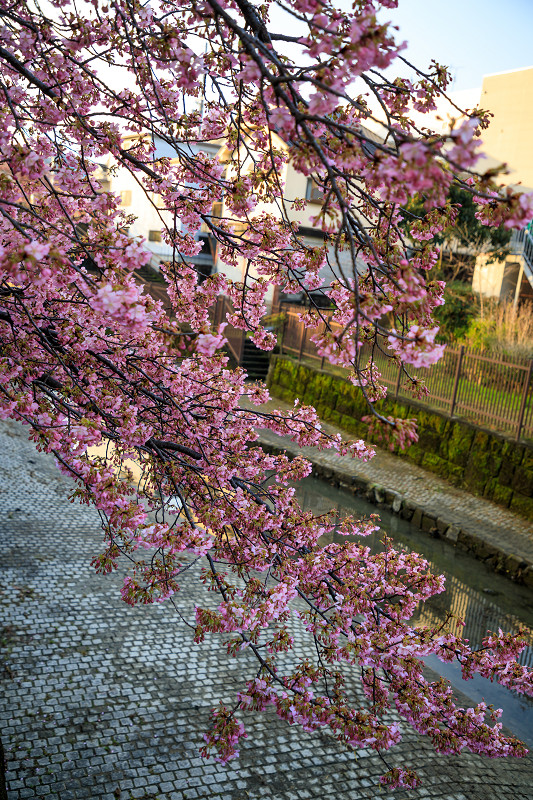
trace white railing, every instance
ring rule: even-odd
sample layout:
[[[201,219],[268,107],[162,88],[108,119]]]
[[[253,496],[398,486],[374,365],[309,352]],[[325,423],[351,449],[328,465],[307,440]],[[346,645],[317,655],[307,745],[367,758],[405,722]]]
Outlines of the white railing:
[[[533,286],[533,237],[528,229],[523,229],[519,231],[513,231],[510,242],[511,251],[515,254],[522,256],[524,263],[524,270],[529,281]]]

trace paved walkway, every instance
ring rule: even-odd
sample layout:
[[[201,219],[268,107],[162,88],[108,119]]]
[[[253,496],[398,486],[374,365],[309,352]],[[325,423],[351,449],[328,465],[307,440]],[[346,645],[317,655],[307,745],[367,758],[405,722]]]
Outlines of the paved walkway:
[[[498,571],[507,573],[533,587],[533,524],[504,508],[453,486],[443,479],[405,460],[376,447],[376,457],[365,463],[347,456],[342,457],[330,450],[321,451],[316,448],[299,448],[287,437],[281,437],[266,430],[260,430],[260,440],[262,444],[278,449],[284,449],[293,454],[300,453],[313,462],[316,474],[345,488],[370,492],[372,500],[384,503],[405,518],[413,518],[414,523],[457,544],[493,566]],[[275,399],[262,407],[263,411],[278,408],[290,408],[287,403]],[[339,433],[346,439],[350,438],[345,431],[323,422],[324,429],[331,433]]]
[[[392,763],[418,767],[424,781],[423,788],[408,794],[382,792],[376,784],[383,767],[372,750],[350,755],[325,730],[311,735],[268,714],[246,718],[249,735],[239,759],[224,766],[197,757],[210,708],[254,671],[244,651],[233,661],[210,641],[194,646],[190,632],[166,604],[132,609],[119,600],[120,575],[97,576],[89,564],[102,539],[96,512],[68,501],[72,485],[57,471],[50,457],[38,453],[17,424],[0,422],[0,614],[3,655],[0,697],[0,729],[7,756],[8,799],[45,798],[52,800],[192,800],[206,798],[222,800],[390,800],[404,798],[444,800],[533,800],[533,759],[488,760],[468,754],[454,758],[437,756],[416,735],[407,732],[401,745],[389,756]],[[183,590],[185,616],[191,616],[195,602],[207,602],[197,577],[191,572]],[[348,678],[348,688],[357,686]]]

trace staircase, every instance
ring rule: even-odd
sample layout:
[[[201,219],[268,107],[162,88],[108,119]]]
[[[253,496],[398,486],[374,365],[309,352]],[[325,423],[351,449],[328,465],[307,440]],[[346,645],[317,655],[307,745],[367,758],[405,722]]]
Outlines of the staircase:
[[[225,348],[233,366],[241,366],[247,373],[249,379],[256,381],[265,379],[267,375],[270,361],[270,352],[262,350],[255,345],[246,335],[245,331],[227,323],[224,332],[226,343]],[[227,319],[227,315],[233,313],[233,307],[229,298],[223,295],[219,295],[216,304],[212,309],[211,322],[213,329],[217,330],[219,325]]]
[[[255,345],[250,339],[245,338],[240,363],[242,367],[246,370],[249,379],[254,380],[263,380],[267,377],[270,359],[270,352],[262,350]]]

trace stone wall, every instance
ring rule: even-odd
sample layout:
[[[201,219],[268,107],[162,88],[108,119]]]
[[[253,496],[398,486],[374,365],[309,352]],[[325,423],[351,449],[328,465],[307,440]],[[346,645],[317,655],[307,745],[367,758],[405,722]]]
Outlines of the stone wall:
[[[518,443],[503,435],[480,428],[466,421],[447,417],[437,411],[428,409],[415,402],[386,399],[375,406],[383,415],[404,418],[417,418],[419,441],[405,451],[397,451],[397,455],[408,459],[448,480],[454,485],[491,500],[529,519],[533,519],[533,445],[524,443]],[[322,419],[345,430],[352,435],[372,441],[368,434],[368,425],[360,420],[369,412],[361,392],[344,378],[299,364],[287,357],[273,356],[267,383],[272,395],[292,403],[296,397],[303,403],[313,405]]]

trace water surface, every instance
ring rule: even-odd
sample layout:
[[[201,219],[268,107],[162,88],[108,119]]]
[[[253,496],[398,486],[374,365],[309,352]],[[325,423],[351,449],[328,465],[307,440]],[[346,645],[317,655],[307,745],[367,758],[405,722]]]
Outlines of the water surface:
[[[523,631],[529,643],[519,658],[520,663],[533,668],[533,592],[492,571],[481,562],[464,552],[439,539],[435,539],[384,509],[379,509],[364,500],[313,478],[308,478],[297,484],[297,496],[304,507],[319,515],[335,509],[340,519],[349,514],[359,517],[379,512],[381,531],[364,538],[364,542],[375,551],[380,548],[383,532],[393,539],[396,547],[421,553],[429,561],[430,569],[446,576],[446,590],[420,606],[413,621],[425,625],[438,626],[451,611],[464,621],[463,637],[474,647],[479,647],[488,630]],[[533,699],[524,697],[478,676],[467,682],[462,679],[458,664],[443,664],[434,655],[424,660],[430,667],[448,679],[458,689],[477,702],[482,700],[504,710],[500,721],[533,750]],[[346,537],[333,534],[331,541],[345,541]]]

